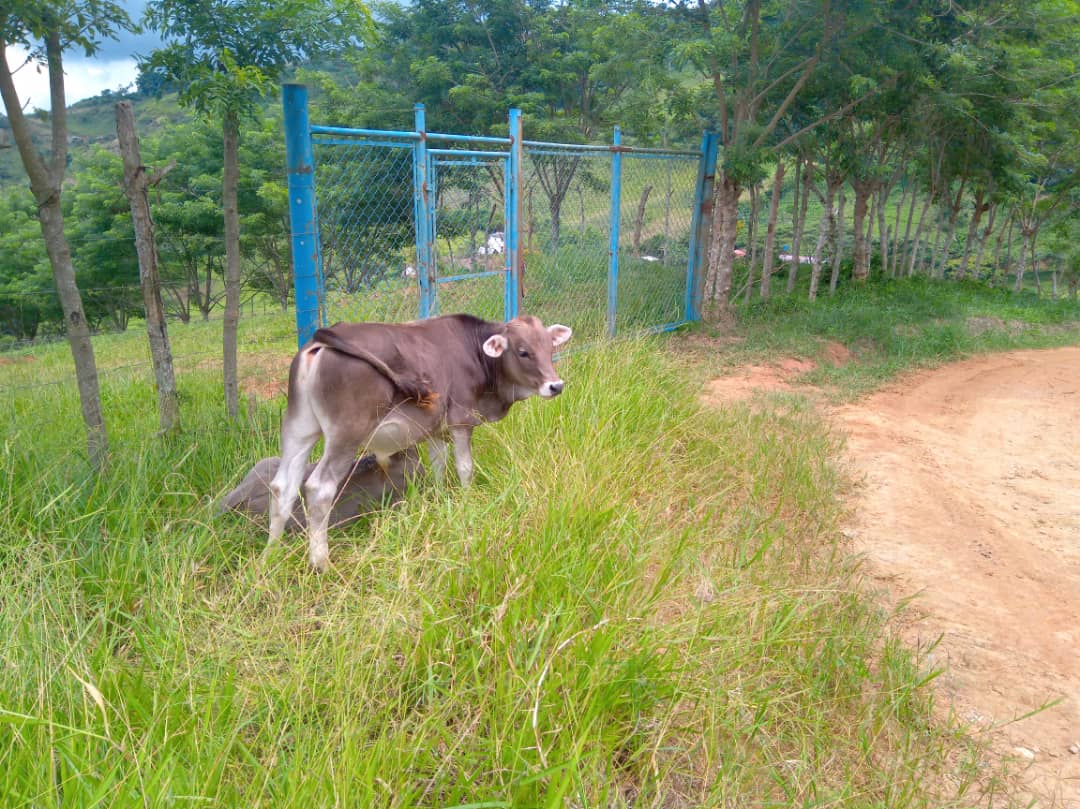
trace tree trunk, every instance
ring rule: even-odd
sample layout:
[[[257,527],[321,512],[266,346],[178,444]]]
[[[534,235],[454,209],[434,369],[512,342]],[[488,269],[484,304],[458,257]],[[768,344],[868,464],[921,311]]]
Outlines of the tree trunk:
[[[922,246],[922,234],[924,229],[926,217],[933,200],[932,194],[928,193],[924,201],[923,207],[920,212],[912,245],[907,274],[910,277],[914,276],[918,265],[918,261]]]
[[[982,232],[978,245],[973,272],[977,279],[979,276],[986,245],[994,229],[997,207],[991,203],[987,203],[989,214],[986,227]]]
[[[914,192],[914,188],[907,183],[902,190],[901,197],[896,209],[890,258],[890,262],[887,268],[888,274],[891,279],[897,277],[899,261],[900,245],[900,235],[903,209],[907,201],[907,197],[909,190]]]
[[[223,136],[224,148],[222,189],[226,259],[225,284],[225,308],[223,322],[223,368],[226,408],[229,419],[235,419],[239,417],[237,341],[240,302],[241,266],[238,209],[239,120],[235,112],[227,112],[223,121]]]
[[[839,276],[841,269],[844,240],[843,228],[844,224],[845,192],[843,184],[838,188],[837,203],[837,208],[835,216],[834,229],[832,236],[833,242],[833,247],[831,251],[832,261],[832,268],[830,280],[830,295],[834,295],[837,289]]]
[[[974,208],[972,216],[969,222],[968,230],[962,255],[961,262],[956,274],[956,279],[961,280],[966,277],[971,252],[972,244],[975,240],[982,215],[990,205],[984,203],[986,191],[980,188],[977,192],[974,201]]]
[[[782,184],[785,171],[785,164],[782,158],[778,158],[774,180],[764,252],[760,292],[762,299],[768,299],[770,295],[770,281],[773,270],[773,260],[778,209],[782,188]]]
[[[885,211],[887,199],[891,191],[892,183],[882,184],[878,192],[877,203],[877,211],[880,263],[881,270],[883,275],[889,275],[889,243]]]
[[[1037,254],[1036,245],[1038,230],[1038,226],[1031,227],[1030,243],[1028,251],[1032,267],[1032,271],[1035,279],[1036,291],[1037,297],[1041,298],[1042,292],[1038,258]]]
[[[754,278],[754,272],[756,260],[756,232],[759,204],[758,186],[755,184],[750,186],[749,190],[751,197],[751,209],[747,232],[747,244],[749,249],[747,253],[748,265],[747,278],[745,286],[745,303],[750,303]]]
[[[866,233],[866,222],[869,204],[873,189],[872,183],[852,180],[852,184],[855,194],[853,217],[854,242],[853,280],[857,282],[865,282],[869,275],[869,252]]]
[[[826,174],[826,193],[823,202],[824,209],[819,224],[818,237],[813,258],[812,272],[809,291],[809,300],[816,301],[822,267],[822,260],[826,242],[833,230],[832,213],[833,198],[835,187]]]
[[[713,319],[719,317],[729,307],[737,222],[738,201],[741,189],[735,181],[722,172],[718,172],[715,181],[713,218],[709,254],[709,265],[705,280],[704,308],[707,317]]]
[[[796,204],[793,212],[794,222],[791,257],[789,267],[789,272],[786,285],[786,292],[791,295],[796,285],[801,249],[801,242],[808,204],[810,182],[812,177],[812,164],[807,160],[802,169],[802,189],[800,193],[798,181],[795,186],[795,194]],[[799,167],[797,163],[797,175]]]
[[[107,460],[108,445],[93,347],[68,244],[65,237],[63,216],[60,202],[68,153],[62,48],[59,31],[53,30],[46,33],[45,42],[49,76],[52,131],[49,164],[45,163],[34,144],[6,60],[6,43],[0,38],[0,89],[11,129],[37,205],[39,219],[54,280],[64,317],[66,333],[73,359],[83,418],[87,431],[88,458],[94,470],[102,470]]]
[[[131,102],[125,101],[117,104],[115,109],[118,139],[124,166],[124,183],[133,218],[148,336],[159,402],[160,430],[164,435],[180,429],[178,398],[173,371],[172,358],[162,300],[156,248],[154,241],[147,191],[150,181],[141,162]]]
[[[962,206],[965,187],[965,181],[961,181],[958,191],[950,206],[944,243],[935,265],[935,276],[939,279],[944,279],[958,222],[959,211]]]
[[[640,246],[642,227],[648,199],[653,187],[652,185],[646,185],[643,189],[639,201],[635,222],[633,237],[633,255],[640,258],[641,252]]]
[[[1021,242],[1020,253],[1015,275],[1014,292],[1018,293],[1022,290],[1026,261],[1026,256],[1028,245],[1028,228],[1021,226]]]
[[[903,274],[911,275],[904,269],[904,265],[900,260],[900,253],[902,252],[905,264],[913,252],[913,246],[910,241],[911,231],[915,208],[917,203],[917,187],[913,184],[911,190],[911,195],[902,244],[902,250],[898,248],[896,258],[897,262],[896,273],[898,277]]]

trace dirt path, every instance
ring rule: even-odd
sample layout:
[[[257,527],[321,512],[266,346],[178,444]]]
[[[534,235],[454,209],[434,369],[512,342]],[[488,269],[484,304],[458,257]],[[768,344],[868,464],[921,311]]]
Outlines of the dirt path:
[[[1026,768],[1021,780],[1039,805],[1080,809],[1080,753],[1069,748],[1080,743],[1080,347],[986,355],[906,378],[858,403],[835,410],[833,416],[848,438],[846,456],[858,483],[851,530],[856,551],[866,555],[871,574],[893,600],[918,596],[901,621],[907,641],[924,647],[941,637],[930,661],[947,669],[937,681],[939,703],[976,729],[991,733],[994,749]],[[1059,697],[1062,702],[1037,714],[1013,721]]]
[[[835,414],[848,436],[847,458],[864,480],[858,490],[853,529],[856,549],[867,555],[873,573],[896,598],[917,594],[917,619],[904,629],[910,641],[926,644],[941,636],[933,661],[948,666],[938,688],[962,720],[987,728],[1022,716],[1059,697],[1062,703],[999,729],[996,748],[1026,763],[1034,753],[1026,779],[1041,804],[1080,808],[1080,755],[1068,750],[1080,741],[1080,347],[984,356],[914,376]]]

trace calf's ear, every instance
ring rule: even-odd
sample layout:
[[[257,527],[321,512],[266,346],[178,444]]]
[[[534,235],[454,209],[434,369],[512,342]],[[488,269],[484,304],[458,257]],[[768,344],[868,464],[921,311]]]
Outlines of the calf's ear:
[[[552,337],[553,347],[557,347],[565,343],[570,339],[572,332],[572,328],[559,324],[553,324],[547,328]]]
[[[482,345],[483,352],[488,356],[493,358],[497,358],[502,355],[508,346],[508,342],[505,336],[497,334],[488,338]]]

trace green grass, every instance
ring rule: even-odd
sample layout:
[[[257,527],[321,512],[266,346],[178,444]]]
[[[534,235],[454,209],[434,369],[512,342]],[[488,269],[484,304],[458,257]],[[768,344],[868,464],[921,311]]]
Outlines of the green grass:
[[[0,803],[6,806],[177,805],[249,806],[803,806],[901,807],[970,805],[963,792],[979,773],[973,747],[932,723],[927,671],[886,633],[884,616],[860,594],[859,573],[839,544],[841,480],[833,463],[836,440],[816,415],[796,408],[783,414],[701,408],[694,379],[652,341],[616,344],[569,356],[561,365],[568,392],[553,402],[530,401],[476,435],[477,480],[470,490],[423,485],[402,504],[331,538],[331,572],[311,574],[299,539],[269,570],[256,567],[264,531],[244,520],[215,516],[211,503],[259,458],[275,452],[280,399],[263,404],[250,422],[224,423],[216,370],[196,367],[181,377],[185,433],[173,441],[156,440],[153,393],[143,376],[112,375],[105,386],[113,453],[110,471],[95,481],[80,460],[76,402],[66,389],[12,394],[18,416],[4,420],[0,456]],[[271,318],[245,323],[241,344],[287,347],[285,328]],[[145,340],[136,330],[124,346],[120,334],[102,355],[118,358]]]

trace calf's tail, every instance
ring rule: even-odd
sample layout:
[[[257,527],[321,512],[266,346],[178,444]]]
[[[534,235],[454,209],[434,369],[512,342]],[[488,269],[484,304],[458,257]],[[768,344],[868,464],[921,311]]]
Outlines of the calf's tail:
[[[380,358],[368,350],[350,343],[329,329],[321,328],[314,333],[313,340],[341,353],[368,364],[388,380],[406,399],[415,401],[419,406],[428,409],[433,407],[438,394],[431,390],[426,380],[409,375],[399,374],[391,368]]]

